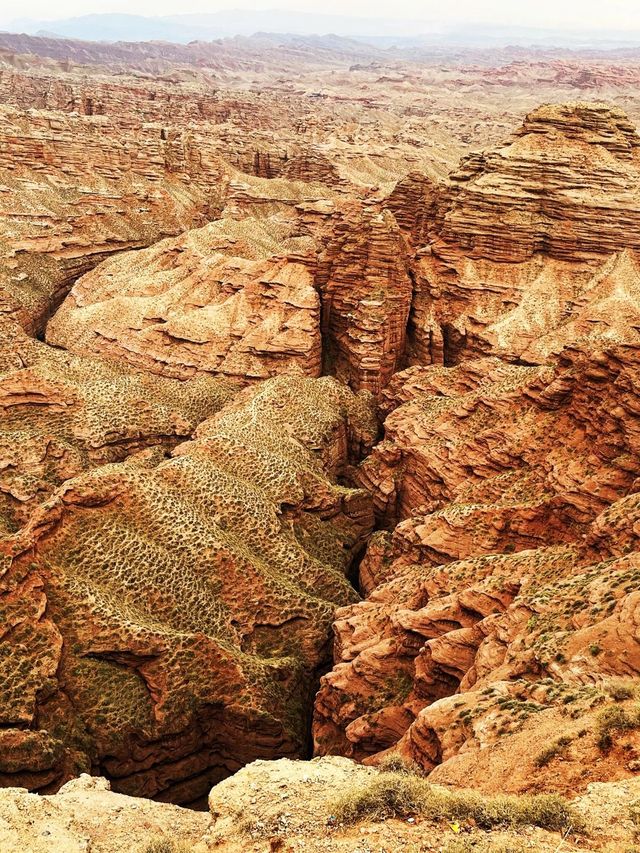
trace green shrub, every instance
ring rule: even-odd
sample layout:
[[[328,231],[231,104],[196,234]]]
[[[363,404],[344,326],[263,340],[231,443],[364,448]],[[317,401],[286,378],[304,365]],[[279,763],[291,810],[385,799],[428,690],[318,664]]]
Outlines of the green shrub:
[[[390,753],[382,758],[378,764],[377,767],[380,772],[387,772],[416,775],[420,776],[423,772],[419,765],[412,761],[408,760],[396,753]]]
[[[616,701],[622,701],[633,698],[636,693],[638,684],[630,680],[616,679],[612,679],[605,684],[605,691]]]
[[[524,853],[529,849],[524,842],[517,839],[511,839],[507,841],[479,840],[468,838],[457,838],[448,842],[442,853]]]
[[[426,782],[409,774],[393,772],[383,772],[338,798],[332,811],[340,823],[354,823],[362,819],[382,820],[392,817],[406,817],[421,813],[423,809],[426,789]]]

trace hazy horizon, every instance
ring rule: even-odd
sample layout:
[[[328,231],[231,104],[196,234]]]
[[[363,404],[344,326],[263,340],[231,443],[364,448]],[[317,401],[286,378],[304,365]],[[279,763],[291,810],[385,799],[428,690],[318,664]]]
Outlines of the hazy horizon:
[[[55,16],[51,14],[51,4],[42,0],[22,0],[19,18],[14,9],[0,12],[0,27],[10,29],[28,22],[49,23],[90,15],[112,14],[142,16],[157,20],[167,16],[204,15],[222,12],[251,13],[304,14],[319,17],[335,16],[345,21],[351,18],[366,19],[374,28],[379,21],[381,34],[391,22],[396,33],[406,26],[408,34],[417,35],[416,27],[424,26],[426,30],[461,24],[583,32],[590,31],[595,37],[599,31],[640,31],[640,8],[634,0],[611,0],[606,6],[594,0],[566,0],[561,7],[556,0],[541,0],[534,4],[514,4],[505,0],[490,0],[483,2],[460,0],[454,7],[444,8],[440,0],[399,0],[389,9],[371,11],[371,5],[363,0],[352,0],[346,3],[339,0],[326,0],[319,11],[317,3],[306,0],[279,3],[272,0],[235,0],[231,2],[204,2],[200,0],[184,0],[178,4],[173,0],[110,0],[106,3],[89,0],[58,0]]]

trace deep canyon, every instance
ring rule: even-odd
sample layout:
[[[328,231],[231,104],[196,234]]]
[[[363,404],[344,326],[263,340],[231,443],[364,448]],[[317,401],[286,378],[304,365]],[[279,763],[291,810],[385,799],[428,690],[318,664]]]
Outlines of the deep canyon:
[[[387,51],[347,39],[258,36],[184,45],[94,43],[0,33],[0,782],[0,824],[0,848],[9,850],[14,805],[52,836],[22,850],[119,850],[134,827],[95,834],[135,797],[150,833],[180,831],[196,851],[297,849],[316,813],[324,830],[332,817],[327,793],[397,762],[449,790],[471,788],[484,796],[552,793],[581,797],[582,809],[601,816],[589,849],[631,850],[635,829],[615,808],[640,799],[640,728],[630,715],[640,672],[640,59],[633,51]],[[432,850],[405,825],[379,841],[386,850]],[[357,850],[349,833],[308,841],[306,850]],[[298,805],[282,826],[272,803],[287,784]],[[270,832],[238,835],[237,821],[253,810]],[[554,851],[562,836],[539,829],[530,846]],[[618,718],[604,740],[602,720]],[[314,772],[318,799],[306,793]],[[77,846],[84,831],[95,846]]]

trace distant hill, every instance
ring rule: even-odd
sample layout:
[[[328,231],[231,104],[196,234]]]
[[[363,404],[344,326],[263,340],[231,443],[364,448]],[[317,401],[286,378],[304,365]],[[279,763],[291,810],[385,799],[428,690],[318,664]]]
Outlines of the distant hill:
[[[437,27],[424,21],[400,21],[362,18],[279,10],[261,11],[245,11],[231,10],[205,14],[191,14],[156,17],[120,14],[95,14],[55,20],[41,20],[19,19],[11,23],[7,29],[12,32],[22,32],[33,35],[53,36],[96,41],[149,41],[156,40],[184,43],[196,40],[206,41],[236,35],[251,35],[257,32],[290,33],[298,35],[333,34],[350,37],[401,37],[410,33],[417,33],[434,36],[438,34]]]
[[[50,37],[109,42],[142,42],[157,41],[185,44],[194,41],[211,41],[232,36],[250,36],[256,33],[285,33],[301,36],[333,34],[366,42],[381,47],[419,48],[446,44],[482,48],[513,46],[587,48],[607,49],[640,46],[640,31],[543,29],[529,27],[472,23],[446,24],[425,20],[400,20],[275,10],[232,10],[203,14],[189,14],[166,16],[146,16],[123,14],[96,14],[49,20],[16,19],[6,29],[11,32]]]

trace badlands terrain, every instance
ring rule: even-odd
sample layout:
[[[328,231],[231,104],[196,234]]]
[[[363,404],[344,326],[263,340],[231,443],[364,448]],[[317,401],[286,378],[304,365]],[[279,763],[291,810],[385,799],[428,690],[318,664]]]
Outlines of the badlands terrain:
[[[82,42],[0,34],[0,850],[171,853],[222,851],[544,851],[640,849],[640,108],[640,52],[380,49],[344,39],[264,35],[185,45]]]

